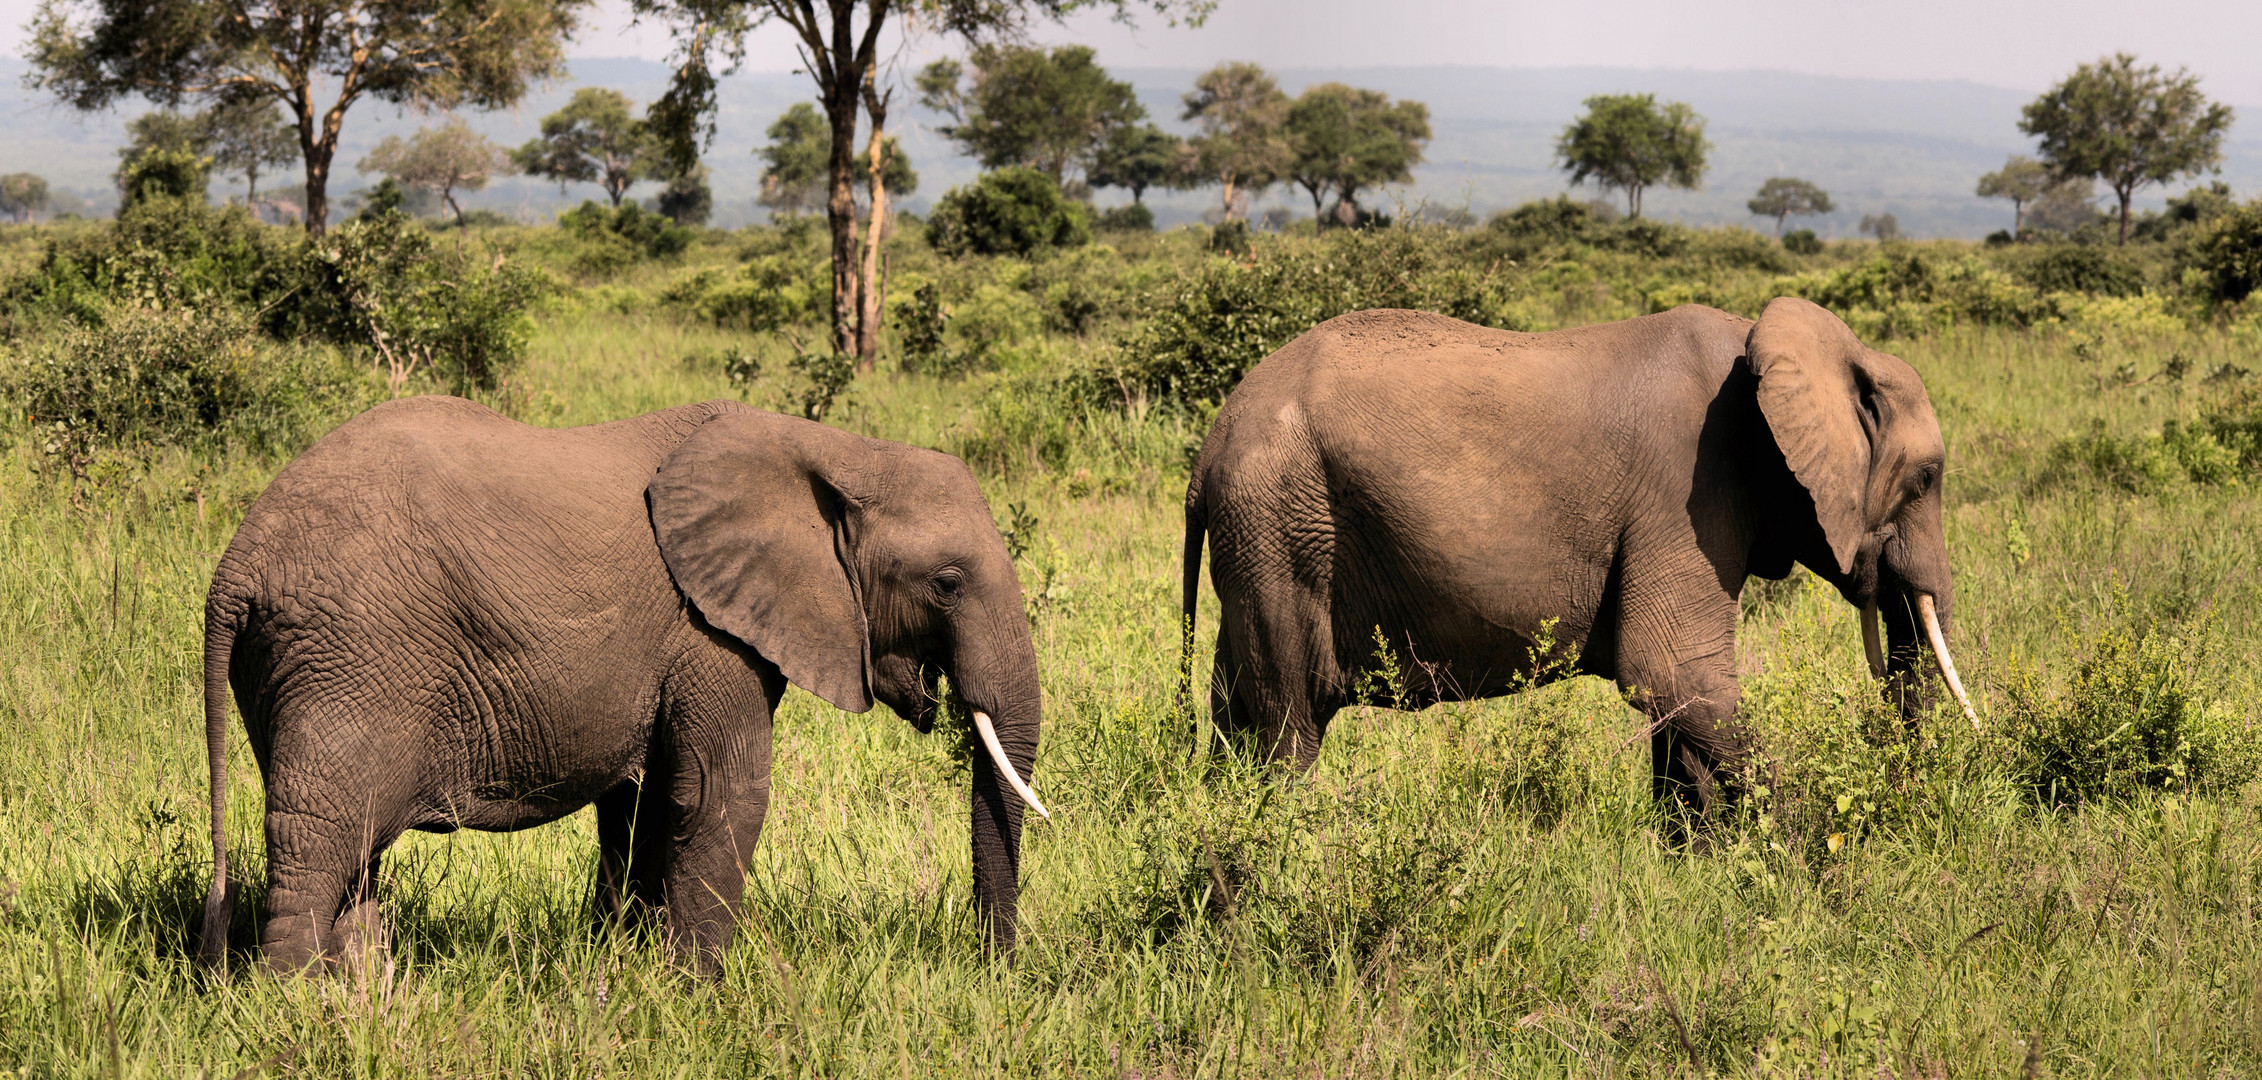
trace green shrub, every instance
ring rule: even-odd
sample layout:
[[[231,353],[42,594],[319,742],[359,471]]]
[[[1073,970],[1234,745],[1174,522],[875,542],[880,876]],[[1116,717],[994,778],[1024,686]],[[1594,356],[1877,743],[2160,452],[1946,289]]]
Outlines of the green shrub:
[[[2225,419],[2188,425],[2170,419],[2156,435],[2118,436],[2107,431],[2102,420],[2094,421],[2090,431],[2061,439],[2052,449],[2042,474],[2045,481],[2086,476],[2130,492],[2151,493],[2178,482],[2215,485],[2239,482],[2252,465],[2255,442],[2252,432],[2240,429],[2235,421]]]
[[[283,335],[301,332],[301,311],[310,298],[305,289],[305,243],[298,231],[262,225],[240,207],[214,208],[198,200],[166,198],[140,201],[123,209],[114,222],[48,242],[36,268],[0,288],[0,307],[15,321],[35,322],[48,317],[92,324],[112,303],[169,307],[220,305],[259,310],[268,333]]]
[[[211,159],[185,148],[154,148],[141,151],[121,167],[118,179],[126,208],[154,200],[185,200],[200,204],[206,199]]]
[[[397,394],[412,377],[429,377],[459,395],[495,389],[524,354],[535,305],[557,291],[554,283],[538,270],[503,258],[473,252],[465,241],[443,244],[398,214],[369,221],[350,221],[327,234],[313,250],[319,293],[327,300],[318,323],[332,340],[370,352]]]
[[[939,373],[959,373],[994,369],[1012,359],[1012,354],[1036,336],[1045,318],[1036,300],[1021,290],[995,284],[983,284],[966,302],[955,306],[946,335],[951,344],[949,362]]]
[[[1104,245],[1093,245],[1061,252],[1036,262],[1020,287],[1040,301],[1048,331],[1082,337],[1097,328],[1104,316],[1126,312],[1128,298],[1124,283],[1125,262],[1115,249]]]
[[[1154,232],[1155,223],[1152,211],[1140,202],[1127,205],[1109,208],[1099,213],[1092,225],[1097,231],[1127,232]]]
[[[1485,325],[1506,325],[1502,280],[1491,270],[1474,270],[1459,254],[1454,233],[1436,227],[1335,231],[1316,255],[1269,247],[1248,261],[1214,258],[1181,275],[1144,303],[1150,315],[1121,340],[1117,368],[1094,374],[1079,384],[1093,400],[1121,402],[1126,393],[1182,404],[1221,399],[1250,367],[1293,338],[1332,316],[1366,308],[1404,308],[1430,311]]]
[[[899,308],[895,323],[902,352],[900,367],[907,372],[933,372],[947,366],[946,332],[950,315],[942,302],[939,284],[930,280],[914,290],[910,300]]]
[[[2206,625],[2179,628],[2135,621],[2123,612],[2087,642],[2066,685],[2053,693],[2034,670],[2015,671],[2006,684],[2005,736],[2010,741],[2013,775],[2034,797],[2048,806],[2069,806],[2101,799],[2124,798],[2145,790],[2190,790],[2215,779],[2214,766],[2232,749],[2225,742],[2230,726],[2210,710],[2201,693],[2201,674],[2207,664]]]
[[[1078,247],[1091,241],[1084,206],[1066,198],[1047,174],[1029,167],[1014,166],[985,173],[971,185],[951,189],[939,199],[927,221],[928,241],[937,251],[954,258],[970,254],[1023,256],[1049,247]]]
[[[1514,208],[1493,214],[1486,225],[1489,240],[1520,258],[1544,246],[1583,243],[1612,220],[1588,204],[1573,201],[1566,195],[1551,199],[1529,201]]]
[[[2098,245],[2050,244],[2031,257],[2014,264],[2018,278],[2041,291],[2077,292],[2108,296],[2133,296],[2143,291],[2145,280],[2144,269],[2121,248]]]
[[[755,256],[735,273],[705,268],[677,280],[661,292],[660,301],[719,327],[764,333],[818,319],[830,296],[829,268],[787,253]]]
[[[2218,215],[2194,227],[2179,257],[2180,268],[2187,279],[2195,281],[2208,298],[2222,302],[2239,302],[2262,288],[2262,199]]]
[[[1910,246],[1890,245],[1860,263],[1839,269],[1777,280],[1777,294],[1801,296],[1836,312],[1864,338],[1907,338],[1944,326],[1966,323],[1985,325],[2027,326],[2059,315],[2057,307],[2035,291],[1969,255],[1943,263]]]
[[[587,266],[618,269],[623,252],[629,260],[674,258],[688,248],[697,234],[663,214],[645,210],[633,202],[610,209],[586,199],[580,206],[561,215],[558,222],[569,233],[595,248],[584,257]]]
[[[293,350],[294,359],[262,346],[249,318],[226,304],[190,308],[122,306],[106,309],[93,325],[73,326],[31,344],[5,374],[4,390],[26,418],[38,448],[80,474],[92,452],[110,450],[138,454],[162,447],[209,449],[236,441],[265,452],[289,448],[313,418],[335,404],[358,402],[364,378],[323,350]]]
[[[1809,256],[1818,254],[1823,250],[1824,244],[1812,229],[1802,228],[1789,231],[1781,238],[1784,249],[1794,255]]]

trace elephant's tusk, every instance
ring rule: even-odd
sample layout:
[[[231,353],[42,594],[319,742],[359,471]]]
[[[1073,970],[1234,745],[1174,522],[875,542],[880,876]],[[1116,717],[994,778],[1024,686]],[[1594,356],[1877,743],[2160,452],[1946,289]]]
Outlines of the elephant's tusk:
[[[1946,643],[1937,615],[1934,599],[1930,594],[1919,592],[1915,596],[1917,609],[1946,682],[1974,729],[1980,730],[1979,720],[1961,683]]]
[[[1049,813],[1037,798],[1032,789],[1020,778],[1010,762],[996,732],[990,717],[984,712],[974,711],[972,715],[976,729],[996,766],[1013,788],[1040,817],[1049,819]]]
[[[1882,679],[1887,676],[1887,668],[1880,637],[1878,608],[1874,600],[1862,610],[1861,625],[1866,657],[1873,678]]]

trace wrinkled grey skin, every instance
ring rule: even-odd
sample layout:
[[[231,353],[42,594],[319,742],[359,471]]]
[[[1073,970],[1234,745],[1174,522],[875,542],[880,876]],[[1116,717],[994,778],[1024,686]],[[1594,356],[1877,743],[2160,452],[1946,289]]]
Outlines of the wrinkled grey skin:
[[[597,905],[600,921],[659,909],[672,950],[707,971],[730,941],[746,869],[768,805],[773,713],[788,681],[853,712],[880,700],[927,732],[939,673],[970,707],[989,712],[1015,769],[1030,775],[1042,704],[1021,591],[1008,553],[971,475],[958,459],[719,401],[586,428],[537,430],[460,399],[432,397],[383,404],[335,430],[285,469],[251,508],[216,571],[207,606],[206,697],[217,862],[202,938],[207,961],[223,959],[228,912],[222,839],[226,699],[231,683],[265,782],[269,886],[261,941],[266,965],[281,972],[339,959],[376,939],[374,884],[379,857],[402,830],[520,830],[596,804],[601,851]],[[974,755],[970,782],[975,895],[990,943],[1002,953],[1014,944],[1021,804],[984,754]]]
[[[1406,673],[1412,706],[1502,694],[1520,685],[1545,619],[1556,619],[1555,640],[1579,647],[1577,671],[1617,680],[1651,716],[1655,792],[1709,815],[1744,750],[1733,723],[1739,699],[1735,630],[1746,575],[1779,578],[1803,562],[1858,607],[1877,601],[1887,634],[1888,686],[1913,718],[1913,674],[1926,648],[1913,607],[1917,592],[1931,593],[1947,626],[1954,592],[1942,525],[1943,440],[1920,378],[1902,360],[1864,348],[1838,318],[1804,300],[1778,299],[1754,322],[1695,305],[1625,322],[1543,334],[1496,331],[1421,312],[1380,310],[1343,315],[1306,333],[1255,367],[1224,404],[1194,466],[1187,501],[1183,600],[1189,646],[1205,532],[1222,613],[1212,679],[1212,716],[1223,734],[1308,770],[1335,711],[1358,702],[1359,674],[1377,669],[1377,627]]]

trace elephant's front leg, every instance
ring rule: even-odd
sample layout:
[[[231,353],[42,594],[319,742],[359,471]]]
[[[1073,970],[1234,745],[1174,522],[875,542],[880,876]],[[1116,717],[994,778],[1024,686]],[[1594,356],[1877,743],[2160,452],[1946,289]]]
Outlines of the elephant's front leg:
[[[1622,612],[1616,662],[1617,678],[1632,702],[1650,721],[1654,796],[1663,807],[1684,806],[1701,819],[1711,820],[1734,796],[1735,771],[1741,766],[1746,747],[1737,720],[1740,693],[1734,639],[1737,605],[1734,597],[1716,594],[1631,597]]]
[[[769,804],[773,708],[783,689],[783,678],[758,678],[735,658],[726,658],[739,669],[681,680],[672,688],[645,780],[645,786],[664,785],[669,830],[659,884],[670,950],[702,974],[714,974],[733,936],[745,879]]]

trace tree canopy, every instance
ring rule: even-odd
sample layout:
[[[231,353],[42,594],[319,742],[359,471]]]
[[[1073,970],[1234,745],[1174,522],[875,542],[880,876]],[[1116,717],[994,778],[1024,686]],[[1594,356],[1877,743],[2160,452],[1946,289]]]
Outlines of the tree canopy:
[[[1704,134],[1704,121],[1686,103],[1674,102],[1659,106],[1653,94],[1594,95],[1583,102],[1588,112],[1563,130],[1556,143],[1556,157],[1575,185],[1591,180],[1601,187],[1624,191],[1630,218],[1640,216],[1644,190],[1660,184],[1690,190],[1700,186],[1710,145]]]
[[[585,87],[577,90],[566,106],[541,119],[540,135],[511,152],[512,162],[522,173],[557,181],[561,187],[570,182],[593,182],[600,185],[616,209],[633,183],[653,177],[661,161],[643,122],[633,116],[630,100],[619,91],[607,88]]]
[[[1811,182],[1798,178],[1774,177],[1765,181],[1752,199],[1747,202],[1747,207],[1753,215],[1775,218],[1776,234],[1780,238],[1787,216],[1831,213],[1834,206],[1827,192]]]
[[[294,117],[305,176],[306,228],[319,234],[328,222],[327,185],[345,115],[363,98],[419,108],[500,107],[517,102],[530,82],[562,74],[562,45],[590,0],[42,0],[31,27],[31,82],[78,110],[100,110],[127,96],[140,95],[169,106],[191,99],[207,102],[279,101]]]
[[[465,215],[453,196],[456,191],[474,192],[483,189],[492,176],[509,168],[509,153],[471,129],[460,117],[451,117],[439,127],[419,129],[409,140],[390,135],[356,164],[364,172],[382,172],[407,187],[425,189],[437,196],[462,225]]]
[[[1193,164],[1190,150],[1183,140],[1162,130],[1152,123],[1120,126],[1111,130],[1097,152],[1086,178],[1092,187],[1120,187],[1130,191],[1135,204],[1143,204],[1143,192],[1151,187],[1167,189],[1186,186],[1191,180],[1188,173]]]
[[[1148,8],[1173,23],[1199,24],[1216,0],[631,0],[634,11],[669,23],[677,45],[670,88],[646,114],[675,168],[688,168],[714,133],[718,73],[732,70],[744,58],[746,34],[771,22],[782,23],[794,37],[832,135],[827,162],[827,208],[833,276],[832,343],[836,352],[856,354],[860,368],[869,368],[878,346],[881,277],[876,247],[884,213],[874,212],[867,237],[859,240],[853,180],[859,116],[871,121],[865,160],[879,149],[880,176],[865,168],[874,203],[884,208],[887,155],[882,138],[893,92],[877,77],[882,33],[892,23],[910,22],[973,43],[1016,38],[1032,16],[1057,19],[1082,9],[1104,9],[1127,21],[1135,8]]]
[[[2118,197],[2120,242],[2126,243],[2130,226],[2132,195],[2141,187],[2220,169],[2223,139],[2233,119],[2229,107],[2209,100],[2199,89],[2198,77],[2181,68],[2170,76],[2157,65],[2139,66],[2133,54],[2120,53],[2077,67],[2072,74],[2023,108],[2020,130],[2039,139],[2041,158],[2059,178],[2088,177],[2099,180]]]
[[[831,146],[831,130],[812,104],[804,102],[794,104],[764,131],[771,141],[754,151],[764,162],[758,203],[790,218],[825,206],[827,170]],[[906,154],[900,150],[894,137],[885,137],[883,185],[894,195],[909,195],[917,190],[918,176]],[[857,154],[853,162],[857,178],[865,180],[867,208],[869,204],[869,151]]]
[[[955,122],[939,130],[990,170],[1024,164],[1043,171],[1058,185],[1067,186],[1074,169],[1088,172],[1110,132],[1145,121],[1147,114],[1129,84],[1110,78],[1090,46],[1070,45],[1046,50],[1022,45],[984,43],[971,52],[972,81],[961,87],[966,69],[957,60],[943,59],[926,66],[917,79],[922,105],[952,117]]]
[[[2023,233],[2026,206],[2042,196],[2057,181],[2046,164],[2024,155],[2011,155],[2002,169],[1981,175],[1974,193],[1983,198],[2005,198],[2014,202],[2014,237]]]
[[[49,196],[48,183],[43,177],[29,173],[14,173],[0,177],[0,213],[4,213],[17,223],[28,223],[37,212],[46,208]]]
[[[284,119],[275,101],[254,98],[222,102],[200,115],[199,120],[207,139],[206,146],[217,167],[245,175],[247,204],[257,203],[257,179],[268,166],[286,166],[298,160],[300,151],[296,129]]]
[[[1183,96],[1183,119],[1195,121],[1200,133],[1190,141],[1199,174],[1220,184],[1223,212],[1227,221],[1245,216],[1248,201],[1284,176],[1291,165],[1293,156],[1283,127],[1290,102],[1273,77],[1259,65],[1243,62],[1222,63],[1198,76],[1193,90]]]
[[[1358,218],[1357,194],[1363,189],[1411,180],[1411,167],[1422,162],[1424,149],[1431,136],[1427,105],[1412,101],[1393,102],[1385,93],[1327,82],[1309,88],[1288,107],[1284,119],[1285,136],[1291,152],[1287,176],[1312,196],[1315,218],[1324,218],[1323,198],[1335,194],[1338,219],[1347,225]]]

